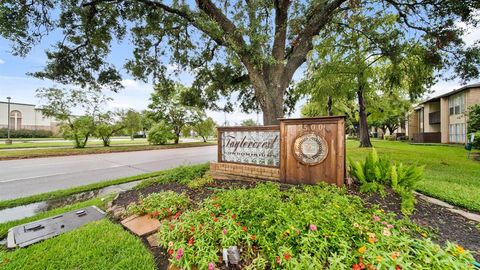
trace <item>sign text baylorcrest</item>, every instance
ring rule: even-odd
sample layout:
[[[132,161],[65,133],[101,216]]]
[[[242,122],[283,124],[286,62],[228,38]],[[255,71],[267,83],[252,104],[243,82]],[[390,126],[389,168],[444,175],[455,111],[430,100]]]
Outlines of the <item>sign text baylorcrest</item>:
[[[278,167],[280,164],[280,134],[279,130],[243,130],[241,131],[226,131],[221,133],[221,142],[222,154],[221,158],[223,162],[229,162],[242,163]]]

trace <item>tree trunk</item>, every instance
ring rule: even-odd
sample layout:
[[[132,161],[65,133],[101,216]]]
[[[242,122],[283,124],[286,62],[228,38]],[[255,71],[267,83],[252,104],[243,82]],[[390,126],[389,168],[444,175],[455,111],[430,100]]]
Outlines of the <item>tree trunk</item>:
[[[386,131],[386,129],[387,128],[383,127],[380,129],[382,130],[382,134],[381,139],[384,139]]]
[[[176,132],[175,136],[176,135],[174,140],[174,144],[179,144],[180,133],[179,135],[179,133],[177,134]]]
[[[359,139],[360,143],[359,147],[372,147],[371,141],[370,140],[368,126],[367,119],[367,115],[365,107],[365,103],[363,93],[363,86],[360,86],[358,91],[357,92],[359,108]]]
[[[328,96],[327,99],[327,114],[328,116],[332,116],[333,115],[332,110],[332,100],[331,96]]]
[[[272,89],[270,90],[265,90],[266,95],[265,101],[263,105],[261,105],[263,114],[263,125],[279,125],[279,119],[284,117],[283,104],[284,106],[284,90],[280,89]]]

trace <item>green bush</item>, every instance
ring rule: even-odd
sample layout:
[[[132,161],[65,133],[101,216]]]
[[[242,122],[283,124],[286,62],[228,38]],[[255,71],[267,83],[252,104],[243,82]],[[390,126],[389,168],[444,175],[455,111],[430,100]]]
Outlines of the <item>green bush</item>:
[[[480,131],[478,131],[475,133],[475,137],[472,145],[474,147],[472,148],[479,149],[480,151]]]
[[[31,130],[22,129],[18,130],[11,130],[10,134],[10,138],[48,138],[53,136],[53,135],[52,131],[44,130]],[[8,129],[4,128],[0,129],[0,138],[8,138]]]
[[[161,122],[154,125],[148,132],[147,140],[148,140],[150,144],[158,145],[162,145],[167,143],[169,139],[170,140],[175,139],[175,136],[173,132],[172,133],[172,128],[163,121],[161,121]]]
[[[192,189],[197,189],[202,187],[205,186],[205,185],[213,182],[213,179],[211,175],[207,173],[201,177],[198,177],[188,183],[187,186]]]
[[[159,244],[167,250],[171,264],[183,269],[211,269],[220,267],[218,259],[223,249],[234,245],[242,249],[241,258],[245,269],[466,269],[473,259],[470,253],[459,246],[449,243],[443,248],[427,239],[416,238],[417,232],[423,230],[406,220],[400,220],[379,210],[365,208],[359,197],[346,195],[345,191],[326,184],[281,190],[278,184],[266,183],[251,189],[237,189],[224,191],[205,201],[197,208],[186,211],[177,219],[162,221],[158,235]]]
[[[157,183],[167,183],[176,182],[182,184],[187,184],[191,181],[197,178],[201,177],[207,172],[209,168],[209,164],[208,163],[202,164],[186,166],[180,166],[173,169],[167,170],[162,174],[157,177],[154,177],[143,181],[143,182],[136,186],[136,188],[143,188],[151,185]]]
[[[149,214],[154,218],[162,219],[166,217],[174,215],[183,210],[186,209],[190,202],[188,198],[185,194],[179,194],[175,192],[171,191],[164,191],[166,192],[154,193],[150,194],[145,197],[141,197],[138,203],[130,204],[127,208],[127,212],[130,214],[136,214],[140,215]]]
[[[414,199],[413,190],[416,183],[423,179],[424,173],[424,166],[406,166],[401,163],[393,164],[389,159],[383,158],[379,158],[375,149],[373,149],[367,156],[364,162],[354,161],[350,160],[350,174],[358,180],[360,184],[360,192],[379,192],[382,196],[385,194],[384,187],[386,185],[390,185],[395,192],[402,198],[402,212],[406,215],[411,214],[414,209]]]

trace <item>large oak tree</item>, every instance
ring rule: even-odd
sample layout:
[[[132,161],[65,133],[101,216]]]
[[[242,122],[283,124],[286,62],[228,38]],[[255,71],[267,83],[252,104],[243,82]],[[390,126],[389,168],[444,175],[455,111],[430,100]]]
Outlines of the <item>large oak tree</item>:
[[[313,38],[333,24],[333,17],[348,19],[348,10],[359,9],[368,15],[367,7],[397,14],[404,31],[421,33],[421,42],[432,46],[432,56],[440,57],[442,62],[453,60],[453,67],[465,78],[478,76],[479,52],[474,48],[464,48],[458,38],[461,33],[458,28],[458,22],[475,23],[472,14],[480,5],[479,0],[384,0],[380,1],[358,0],[313,0],[309,1],[269,0],[198,0],[194,1],[115,0],[3,0],[0,5],[0,35],[12,41],[13,53],[23,56],[45,36],[52,32],[61,33],[62,37],[47,53],[48,61],[44,70],[32,73],[35,77],[51,79],[61,83],[92,87],[109,87],[113,90],[121,89],[121,77],[117,67],[108,62],[112,42],[126,40],[129,32],[134,56],[123,65],[135,78],[157,82],[166,78],[167,65],[171,64],[194,73],[196,78],[188,101],[213,109],[221,108],[215,103],[223,97],[231,97],[233,92],[237,92],[243,110],[262,108],[265,124],[274,124],[295,101],[289,89],[294,73],[305,62],[307,55],[313,47]]]

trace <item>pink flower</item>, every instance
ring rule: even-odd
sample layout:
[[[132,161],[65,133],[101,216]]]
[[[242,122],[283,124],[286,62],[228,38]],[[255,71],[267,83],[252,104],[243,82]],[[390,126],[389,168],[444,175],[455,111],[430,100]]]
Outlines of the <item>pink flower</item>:
[[[183,248],[179,248],[177,252],[176,259],[179,260],[180,260],[183,255]]]
[[[313,224],[310,224],[309,229],[312,231],[317,231],[317,226]]]
[[[208,270],[214,270],[215,268],[215,264],[212,262],[211,261],[208,265]]]
[[[377,222],[380,221],[380,217],[374,214],[372,217],[373,217],[373,220]]]
[[[228,232],[228,230],[227,229],[223,229],[223,231],[222,231],[225,236]]]

